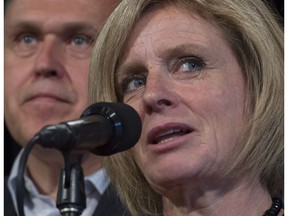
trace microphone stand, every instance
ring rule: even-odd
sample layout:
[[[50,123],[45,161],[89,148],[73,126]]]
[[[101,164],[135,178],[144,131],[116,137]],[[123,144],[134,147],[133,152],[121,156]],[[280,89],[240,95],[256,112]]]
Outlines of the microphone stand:
[[[85,191],[84,176],[83,171],[80,165],[80,163],[82,156],[78,155],[71,154],[71,152],[67,152],[61,151],[63,155],[65,163],[64,164],[64,168],[61,170],[57,196],[57,200],[56,205],[60,212],[62,216],[77,216],[81,215],[83,211],[86,207],[86,196]]]

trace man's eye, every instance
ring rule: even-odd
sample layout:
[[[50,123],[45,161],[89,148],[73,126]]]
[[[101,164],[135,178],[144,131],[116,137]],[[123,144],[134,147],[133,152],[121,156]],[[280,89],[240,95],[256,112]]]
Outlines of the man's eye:
[[[71,35],[68,39],[67,37],[67,42],[66,47],[67,49],[74,57],[79,58],[90,58],[91,56],[92,47],[94,43],[93,37],[87,34],[73,34],[75,35]]]
[[[38,35],[36,34],[24,32],[22,33],[16,34],[13,38],[13,50],[15,51],[16,55],[22,57],[26,57],[31,55],[36,51],[39,46],[40,43]]]
[[[26,34],[22,34],[18,37],[18,41],[23,44],[30,45],[32,45],[36,43],[36,37],[34,35],[25,33]]]
[[[74,36],[71,41],[71,44],[77,46],[89,46],[93,42],[91,37],[86,36],[82,35],[76,35],[78,36]]]

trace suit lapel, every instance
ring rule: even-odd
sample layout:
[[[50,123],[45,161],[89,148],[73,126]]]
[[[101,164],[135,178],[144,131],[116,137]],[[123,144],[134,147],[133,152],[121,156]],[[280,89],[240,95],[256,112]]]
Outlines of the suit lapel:
[[[100,199],[99,203],[93,215],[94,216],[131,216],[126,208],[124,208],[119,199],[116,192],[110,184]]]

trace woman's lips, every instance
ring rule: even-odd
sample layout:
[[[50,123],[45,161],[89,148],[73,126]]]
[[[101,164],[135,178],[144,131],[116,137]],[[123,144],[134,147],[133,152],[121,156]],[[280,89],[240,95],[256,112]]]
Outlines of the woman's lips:
[[[166,123],[166,124],[153,128],[148,134],[148,144],[150,144],[154,145],[159,144],[166,143],[175,139],[175,138],[183,136],[192,132],[193,130],[192,128],[185,124],[181,123]]]

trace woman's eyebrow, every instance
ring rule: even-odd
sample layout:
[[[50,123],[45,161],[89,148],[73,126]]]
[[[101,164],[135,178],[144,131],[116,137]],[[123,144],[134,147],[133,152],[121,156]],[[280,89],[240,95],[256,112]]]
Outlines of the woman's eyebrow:
[[[185,43],[174,46],[168,47],[163,50],[159,51],[161,57],[165,59],[166,58],[172,58],[179,55],[183,55],[187,54],[187,55],[195,53],[199,53],[206,54],[209,49],[205,44],[196,43],[190,42],[192,43]],[[132,69],[137,65],[141,64],[142,59],[137,59],[133,55],[131,59],[126,58],[120,61],[120,65],[117,71],[118,73],[124,71],[128,71]]]

